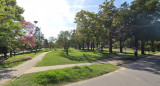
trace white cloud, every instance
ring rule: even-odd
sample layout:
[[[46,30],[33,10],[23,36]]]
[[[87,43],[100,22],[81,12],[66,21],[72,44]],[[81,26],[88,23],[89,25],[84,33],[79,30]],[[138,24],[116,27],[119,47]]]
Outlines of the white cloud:
[[[61,30],[68,30],[75,29],[74,19],[77,12],[81,10],[81,9],[70,10],[72,9],[70,8],[84,8],[84,5],[83,7],[84,0],[72,0],[73,5],[68,5],[71,4],[67,2],[70,0],[17,0],[18,5],[24,8],[25,11],[23,15],[24,16],[26,21],[29,21],[33,23],[33,21],[37,20],[38,22],[37,26],[39,26],[44,34],[46,38],[50,38],[48,37],[53,36],[57,37],[57,36]],[[88,7],[97,7],[95,6],[85,6]]]
[[[95,7],[99,7],[99,5],[94,5],[88,6],[90,5],[86,6],[79,5],[76,5],[72,6],[68,6],[71,8],[90,8]]]

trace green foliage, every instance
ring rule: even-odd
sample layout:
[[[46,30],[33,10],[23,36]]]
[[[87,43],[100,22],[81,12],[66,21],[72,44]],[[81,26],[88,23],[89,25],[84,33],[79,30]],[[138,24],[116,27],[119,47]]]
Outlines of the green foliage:
[[[1,4],[0,7],[0,51],[3,51],[4,46],[6,49],[6,50],[10,49],[8,50],[13,50],[16,46],[17,48],[17,43],[19,42],[15,42],[16,40],[15,36],[16,37],[22,35],[21,29],[22,31],[22,24],[21,26],[20,21],[23,17],[21,15],[24,11],[23,9],[16,4],[16,0],[1,0],[0,3]],[[5,54],[8,52],[2,52]],[[6,55],[5,56],[6,58]]]
[[[46,85],[49,86],[60,85],[70,82],[75,82],[81,80],[87,79],[99,76],[107,73],[112,72],[120,68],[114,65],[108,64],[93,64],[95,65],[83,66],[78,66],[67,68],[55,70],[52,70],[41,72],[30,74],[23,75],[19,78],[14,81],[9,83],[3,86],[28,86],[26,85],[31,86],[42,86]],[[23,82],[24,81],[26,82]]]
[[[48,40],[46,39],[44,39],[44,43],[43,44],[44,48],[48,48],[49,46]]]
[[[58,36],[57,42],[61,47],[62,45],[64,49],[67,55],[68,55],[68,50],[70,46],[71,34],[71,32],[67,31],[61,31],[59,35]]]
[[[113,47],[117,48],[121,47],[120,46],[119,42],[115,42],[113,45]]]

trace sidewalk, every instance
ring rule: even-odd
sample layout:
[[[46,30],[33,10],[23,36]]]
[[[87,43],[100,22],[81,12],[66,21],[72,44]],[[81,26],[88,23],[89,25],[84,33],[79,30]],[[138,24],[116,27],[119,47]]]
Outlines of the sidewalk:
[[[116,65],[122,62],[122,60],[119,60],[118,56],[117,58],[115,57],[116,58],[112,58],[98,61],[91,63],[86,63],[72,64],[58,65],[50,66],[38,67],[34,67],[30,69],[23,73],[25,74],[39,72],[43,71],[52,70],[64,68],[69,67],[78,66],[89,65],[103,63],[108,63]]]
[[[14,68],[0,68],[0,85],[1,85],[8,81],[21,75],[26,71],[31,68],[35,66],[37,62],[39,62],[47,52],[46,52],[44,53],[43,53],[28,61]]]

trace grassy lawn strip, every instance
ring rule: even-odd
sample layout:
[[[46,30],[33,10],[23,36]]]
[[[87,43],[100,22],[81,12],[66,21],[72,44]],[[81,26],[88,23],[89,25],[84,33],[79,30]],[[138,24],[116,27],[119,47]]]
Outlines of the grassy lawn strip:
[[[37,64],[38,68],[40,66],[46,66],[57,65],[70,64],[81,63],[88,62],[88,60],[86,60],[86,58],[82,55],[84,54],[88,57],[89,57],[91,62],[103,59],[112,58],[110,57],[114,57],[117,55],[114,55],[114,54],[109,57],[110,56],[106,53],[99,53],[95,51],[79,50],[71,48],[69,52],[69,56],[68,54],[67,56],[64,50],[65,49],[59,49],[56,51],[51,52],[46,54],[42,60],[43,61],[41,61]]]
[[[54,51],[47,53],[42,60],[43,61],[41,61],[35,66],[44,66],[57,65],[62,64],[60,65],[65,64],[73,64],[78,63],[80,62],[70,60],[70,59],[65,58],[61,56],[60,55],[60,51]]]
[[[34,52],[30,53],[31,52],[27,53],[19,54],[10,58],[9,58],[1,63],[0,64],[0,68],[9,68],[14,67],[27,61],[38,55],[39,55],[44,52],[46,51],[46,49],[42,49],[42,50],[37,51],[36,55]]]
[[[139,59],[143,57],[146,57],[150,55],[151,55],[155,54],[151,52],[146,52],[146,55],[140,55],[140,50],[138,50],[139,56],[140,57],[133,57],[134,53],[133,49],[127,49],[125,53],[125,49],[124,51],[123,49],[124,53],[120,53],[119,50],[120,49],[113,49],[113,55],[112,53],[109,57],[109,50],[108,48],[104,48],[104,52],[103,50],[102,53],[99,53],[95,51],[79,50],[71,48],[70,47],[69,54],[70,55],[66,55],[65,51],[63,50],[65,49],[59,49],[56,51],[51,52],[46,54],[42,60],[43,61],[41,61],[36,65],[37,67],[44,66],[60,65],[69,64],[74,64],[78,63],[91,62],[89,61],[93,62],[99,60],[110,58],[117,57],[123,57],[120,59],[125,60],[135,60]],[[84,54],[91,59],[89,60],[91,61],[86,60],[86,58],[82,55]]]
[[[76,66],[62,69],[52,70],[41,72],[29,74],[23,75],[19,78],[14,81],[10,82],[9,83],[4,85],[5,86],[57,86],[71,82],[76,82],[78,81],[87,79],[103,75],[104,74],[115,71],[115,70],[119,69],[119,67],[111,64],[93,64],[95,65],[83,66]]]
[[[28,56],[21,58],[19,58],[9,59],[0,64],[0,68],[8,68],[16,66],[20,64],[33,58],[33,54],[32,56]]]

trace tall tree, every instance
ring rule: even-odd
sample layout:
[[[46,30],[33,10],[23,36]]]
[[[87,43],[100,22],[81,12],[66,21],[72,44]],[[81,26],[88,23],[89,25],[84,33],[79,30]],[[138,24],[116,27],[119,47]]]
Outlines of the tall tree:
[[[129,32],[130,32],[128,28],[129,20],[129,4],[126,2],[124,2],[118,10],[117,8],[117,12],[116,15],[114,19],[113,25],[114,25],[116,29],[117,27],[117,34],[116,32],[117,36],[115,36],[115,39],[118,40],[120,45],[119,44],[120,48],[120,53],[124,52],[123,51],[123,43],[129,36]]]
[[[100,10],[101,18],[106,29],[108,37],[109,52],[112,53],[112,47],[113,41],[112,43],[113,36],[115,29],[115,27],[114,29],[112,25],[113,21],[116,11],[116,7],[114,5],[114,1],[116,0],[111,0],[109,1],[105,0],[101,6],[100,4]]]
[[[22,8],[17,5],[16,0],[0,0],[0,5],[1,3],[0,8],[0,35],[1,33],[0,38],[0,52],[1,50],[4,54],[4,58],[5,57],[7,56],[8,48],[12,53],[13,47],[14,46],[17,44],[14,44],[17,36],[22,35],[21,33],[22,25],[21,26],[20,21],[23,17],[20,15],[25,11]]]
[[[61,31],[59,35],[58,36],[57,43],[60,45],[62,45],[67,55],[70,55],[68,54],[70,45],[71,36],[71,32],[67,31]]]
[[[137,54],[138,44],[138,40],[141,40],[141,54],[144,54],[144,46],[146,39],[147,41],[149,37],[148,38],[148,33],[153,32],[155,28],[149,29],[150,28],[153,26],[153,22],[155,21],[154,16],[155,14],[159,13],[159,10],[157,5],[159,4],[159,0],[137,0],[133,1],[130,7],[131,10],[133,15],[132,20],[132,24],[133,34],[135,41],[135,50],[136,48],[135,56],[139,55]],[[156,38],[155,36],[151,35],[150,36],[152,36],[152,39],[155,40],[154,38]],[[150,30],[152,31],[149,31]]]
[[[77,31],[84,35],[86,40],[85,40],[89,51],[91,39],[92,34],[92,30],[90,26],[91,26],[91,24],[89,18],[90,18],[88,14],[91,12],[87,11],[82,10],[76,14],[75,23],[77,23]]]

